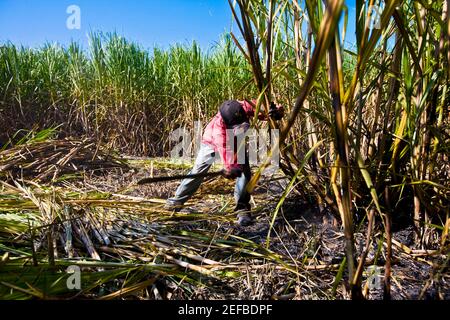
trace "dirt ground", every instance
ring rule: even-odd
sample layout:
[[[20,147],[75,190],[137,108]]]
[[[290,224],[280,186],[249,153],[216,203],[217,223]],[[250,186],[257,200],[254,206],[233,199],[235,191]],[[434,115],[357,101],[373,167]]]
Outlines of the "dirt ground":
[[[291,272],[274,264],[248,259],[247,268],[241,268],[242,276],[224,283],[219,283],[215,285],[195,288],[189,298],[196,299],[212,299],[216,298],[235,299],[341,299],[350,297],[342,281],[335,281],[344,257],[344,235],[337,218],[328,210],[321,210],[317,207],[301,201],[295,193],[290,194],[271,227],[272,216],[279,198],[288,182],[280,176],[263,177],[252,198],[255,223],[248,227],[240,227],[235,224],[232,213],[234,183],[223,178],[218,178],[205,181],[200,190],[182,211],[186,213],[203,213],[211,218],[184,222],[178,227],[191,230],[214,230],[218,233],[231,235],[249,240],[262,246],[267,246],[267,236],[270,230],[269,250],[283,257],[293,265],[299,265],[301,272]],[[431,251],[420,250],[413,245],[414,229],[410,226],[406,226],[394,232],[393,258],[391,286],[392,299],[450,299],[450,275],[448,271],[448,256]],[[157,161],[145,160],[136,160],[131,171],[86,178],[85,186],[137,199],[161,199],[161,202],[174,193],[179,181],[164,182],[126,189],[131,185],[143,177],[175,174],[188,172],[187,167],[157,165]],[[385,250],[379,250],[385,245],[381,242],[372,243],[366,262],[367,270],[363,275],[363,289],[369,299],[383,299],[384,259]],[[360,229],[355,233],[356,247],[359,256],[365,248],[366,223],[362,223]],[[232,218],[226,220],[216,219],[225,212]],[[176,289],[172,289],[171,298],[177,297]],[[168,283],[162,283],[169,288],[174,285]],[[343,268],[343,277],[346,278],[346,268]],[[377,239],[382,240],[380,231]]]

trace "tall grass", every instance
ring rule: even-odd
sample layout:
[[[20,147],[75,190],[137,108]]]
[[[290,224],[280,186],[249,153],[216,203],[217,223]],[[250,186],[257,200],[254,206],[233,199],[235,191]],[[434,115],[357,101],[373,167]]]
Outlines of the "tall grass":
[[[450,24],[447,1],[356,1],[356,21],[348,21],[345,3],[341,0],[312,0],[298,1],[276,0],[238,0],[230,3],[244,41],[238,45],[252,67],[256,85],[261,97],[283,100],[287,98],[274,91],[275,81],[296,84],[296,100],[281,128],[280,146],[284,172],[293,178],[286,195],[295,187],[304,197],[334,209],[341,218],[346,240],[345,252],[348,269],[348,282],[353,298],[361,297],[361,274],[367,252],[357,259],[354,248],[355,216],[372,218],[374,212],[382,223],[383,235],[386,239],[385,298],[390,298],[391,240],[392,229],[405,219],[415,223],[417,247],[427,247],[441,244],[441,250],[447,250],[445,223],[449,220],[450,197],[450,167],[448,159],[450,145],[449,126],[449,54]],[[356,32],[356,51],[345,48],[342,35],[346,32],[349,23],[354,23]],[[380,6],[379,28],[370,27],[375,5]],[[366,238],[373,242],[375,238],[370,227]],[[253,188],[259,178],[256,174],[249,188]],[[288,53],[285,58],[275,54],[280,51]],[[275,72],[285,65],[287,72]]]
[[[2,132],[0,141],[5,142],[19,129],[56,126],[63,123],[62,132],[69,135],[89,134],[126,152],[137,154],[160,154],[169,149],[167,138],[170,131],[181,125],[190,125],[196,120],[206,121],[217,109],[218,105],[224,100],[232,98],[243,98],[250,94],[247,83],[251,76],[247,66],[228,35],[224,35],[216,45],[208,51],[202,50],[195,42],[188,45],[174,45],[166,50],[158,48],[146,50],[116,34],[92,33],[90,37],[88,49],[84,50],[75,42],[66,48],[55,44],[49,44],[37,49],[18,47],[10,43],[0,47],[0,81],[1,127],[7,129]]]

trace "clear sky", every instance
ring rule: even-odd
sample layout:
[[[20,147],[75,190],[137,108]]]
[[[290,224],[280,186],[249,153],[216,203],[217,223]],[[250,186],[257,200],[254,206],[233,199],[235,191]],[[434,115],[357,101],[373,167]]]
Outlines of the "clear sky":
[[[129,39],[135,41],[148,48],[157,45],[163,47],[176,43],[184,43],[195,40],[204,48],[208,48],[214,44],[224,32],[230,30],[232,23],[231,12],[227,0],[0,0],[0,42],[10,41],[15,44],[36,47],[48,42],[58,42],[62,44],[66,44],[73,40],[80,42],[85,46],[87,45],[87,34],[91,31],[97,31],[108,32],[115,31]],[[70,5],[77,5],[81,11],[81,29],[69,30],[66,26],[66,22],[70,15],[66,11]],[[354,0],[345,1],[349,7],[349,34],[346,40],[354,43]]]

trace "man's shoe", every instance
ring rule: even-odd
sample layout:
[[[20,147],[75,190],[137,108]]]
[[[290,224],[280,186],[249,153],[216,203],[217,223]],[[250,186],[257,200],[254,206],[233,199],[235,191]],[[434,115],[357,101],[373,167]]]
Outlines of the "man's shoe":
[[[250,212],[246,211],[241,211],[243,212],[238,212],[237,217],[237,223],[238,225],[243,227],[251,225],[253,223],[253,219],[251,216]]]
[[[182,209],[183,205],[183,203],[179,201],[172,199],[167,199],[166,203],[164,207],[164,209],[169,211],[178,212]]]

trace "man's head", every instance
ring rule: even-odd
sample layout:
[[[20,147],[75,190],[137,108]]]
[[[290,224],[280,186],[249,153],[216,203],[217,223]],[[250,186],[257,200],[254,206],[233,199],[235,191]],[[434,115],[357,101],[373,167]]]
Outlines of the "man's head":
[[[238,125],[239,125],[245,122],[248,122],[248,118],[244,109],[241,103],[235,100],[228,100],[223,103],[220,107],[219,111],[226,126],[231,129]]]

